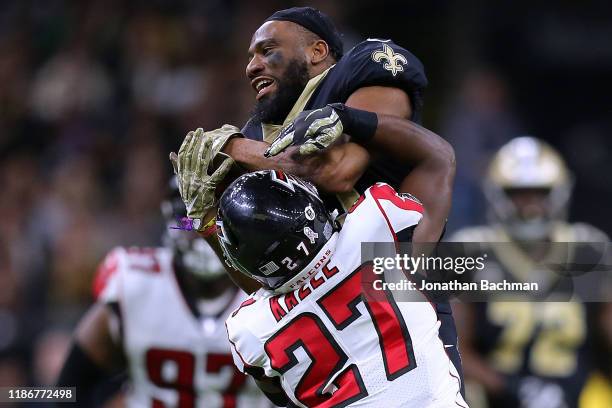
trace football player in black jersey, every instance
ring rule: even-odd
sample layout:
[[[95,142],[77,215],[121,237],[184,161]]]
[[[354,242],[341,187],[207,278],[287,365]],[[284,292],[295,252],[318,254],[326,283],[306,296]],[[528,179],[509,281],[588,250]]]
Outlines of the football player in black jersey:
[[[310,7],[295,7],[274,13],[254,32],[249,48],[249,61],[245,72],[256,94],[254,114],[241,130],[227,125],[212,132],[195,131],[188,134],[178,155],[170,154],[174,169],[185,186],[182,195],[195,228],[214,241],[214,208],[216,187],[235,162],[245,170],[278,169],[310,180],[328,195],[322,196],[328,208],[342,212],[349,208],[366,188],[379,181],[386,182],[397,190],[414,194],[426,207],[423,219],[413,234],[413,242],[437,242],[441,237],[450,207],[455,165],[453,149],[445,140],[419,125],[423,93],[427,81],[422,63],[407,50],[387,39],[369,39],[360,43],[344,54],[340,37],[329,17]],[[440,332],[456,365],[460,367],[454,324],[449,305],[440,303],[438,310],[442,325]],[[250,294],[260,286],[238,273],[232,275],[238,285]]]
[[[547,301],[534,302],[519,293],[513,299],[507,296],[501,301],[456,304],[460,343],[468,386],[468,399],[472,407],[521,408],[586,408],[604,406],[591,401],[602,399],[597,395],[598,381],[607,384],[603,377],[594,376],[594,381],[588,381],[594,371],[592,364],[593,342],[589,332],[598,333],[601,327],[590,317],[600,307],[596,303],[575,301],[580,297],[575,295],[567,302],[562,294],[564,286],[551,284],[556,288]],[[512,282],[539,281],[542,286],[554,275],[551,270],[543,274],[544,259],[552,259],[555,247],[548,247],[547,243],[582,243],[568,258],[568,262],[582,262],[598,258],[604,266],[611,262],[600,253],[602,245],[610,240],[599,228],[583,223],[568,223],[566,219],[572,187],[572,176],[563,159],[549,144],[532,137],[518,137],[505,144],[495,155],[485,176],[484,187],[490,219],[489,224],[464,228],[454,233],[450,239],[457,242],[478,242],[478,252],[489,254],[483,275]],[[596,355],[595,360],[606,361],[604,353]],[[488,242],[505,244],[487,246]]]

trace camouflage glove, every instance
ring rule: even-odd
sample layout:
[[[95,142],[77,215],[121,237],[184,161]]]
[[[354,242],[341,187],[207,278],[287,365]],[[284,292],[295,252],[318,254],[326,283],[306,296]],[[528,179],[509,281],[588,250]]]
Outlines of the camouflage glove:
[[[203,219],[209,209],[216,205],[215,190],[218,184],[230,171],[234,161],[231,157],[221,152],[228,140],[233,137],[242,136],[238,128],[229,125],[204,133],[202,127],[188,133],[179,150],[178,156],[174,151],[169,155],[177,178],[178,186],[181,197],[186,207],[187,215],[192,221],[192,227],[199,232],[204,226]],[[221,161],[215,170],[212,162]]]
[[[335,103],[316,110],[303,111],[289,124],[283,128],[278,136],[264,154],[265,157],[275,156],[291,146],[299,146],[299,154],[308,155],[325,149],[335,142],[344,133],[348,133],[356,142],[367,142],[374,136],[378,123],[378,119],[375,113],[352,108],[340,103]]]

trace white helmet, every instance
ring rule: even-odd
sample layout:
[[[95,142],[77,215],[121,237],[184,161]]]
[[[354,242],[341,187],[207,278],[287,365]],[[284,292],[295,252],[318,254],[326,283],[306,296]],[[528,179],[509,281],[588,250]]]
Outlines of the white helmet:
[[[176,177],[173,177],[170,182],[170,186],[169,197],[161,203],[161,210],[166,223],[166,229],[162,237],[162,243],[164,247],[172,249],[177,265],[201,279],[207,281],[215,280],[220,278],[226,276],[226,271],[224,266],[208,243],[201,237],[193,231],[180,229],[181,220],[185,219],[186,215],[186,210],[178,192],[178,188]]]
[[[513,139],[502,147],[494,156],[489,166],[484,184],[484,191],[488,204],[491,221],[502,225],[513,239],[525,241],[541,240],[549,236],[554,222],[566,219],[573,184],[572,177],[563,159],[557,151],[545,142],[530,136],[524,136]],[[510,197],[513,190],[541,190],[546,193],[546,214],[528,218],[521,216],[519,209]]]

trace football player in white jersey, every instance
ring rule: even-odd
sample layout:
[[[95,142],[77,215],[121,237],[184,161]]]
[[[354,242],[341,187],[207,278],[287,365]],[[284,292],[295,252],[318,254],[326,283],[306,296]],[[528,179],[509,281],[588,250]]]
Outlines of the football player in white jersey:
[[[169,227],[164,237],[164,248],[117,248],[109,254],[99,268],[94,286],[97,301],[82,319],[75,331],[73,345],[58,379],[58,386],[76,386],[78,405],[88,407],[96,405],[91,399],[97,385],[119,370],[127,370],[129,382],[125,397],[127,407],[179,408],[196,407],[269,407],[270,403],[249,378],[236,370],[233,363],[224,323],[230,312],[243,302],[246,296],[235,287],[227,277],[223,266],[205,241],[192,232],[176,229],[177,221],[174,217],[186,213],[178,193],[161,205]]]
[[[423,206],[411,196],[397,193],[387,184],[379,183],[366,190],[347,215],[342,226],[328,213],[315,188],[306,182],[277,170],[265,170],[241,176],[226,189],[219,202],[217,232],[227,259],[235,268],[260,282],[263,286],[230,315],[226,323],[235,363],[240,370],[253,376],[264,392],[278,405],[306,407],[468,407],[460,392],[460,379],[457,368],[451,361],[439,336],[439,323],[434,305],[428,302],[396,302],[389,292],[381,291],[378,297],[363,296],[362,279],[371,275],[372,262],[361,263],[360,242],[395,242],[408,240],[423,214]]]

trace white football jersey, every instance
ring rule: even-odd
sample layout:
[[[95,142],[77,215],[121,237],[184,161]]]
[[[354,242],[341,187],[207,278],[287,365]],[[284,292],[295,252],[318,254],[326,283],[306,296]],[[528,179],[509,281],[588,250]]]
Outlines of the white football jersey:
[[[98,295],[98,300],[118,307],[120,318],[120,330],[112,328],[122,346],[128,361],[128,371],[131,383],[126,400],[129,407],[240,407],[269,407],[270,403],[251,379],[236,370],[233,363],[224,323],[231,311],[240,305],[246,297],[241,291],[231,289],[213,302],[224,302],[217,316],[196,316],[189,307],[178,284],[172,264],[172,251],[165,248],[117,248],[109,254],[99,270],[94,290]]]
[[[278,294],[262,289],[252,295],[226,320],[235,363],[241,371],[279,378],[281,386],[294,404],[301,407],[333,407],[342,406],[391,408],[396,407],[468,407],[460,393],[460,382],[457,370],[450,360],[438,335],[439,324],[434,307],[428,302],[395,302],[389,293],[382,292],[385,300],[376,302],[362,295],[362,274],[373,264],[361,262],[360,242],[395,242],[399,232],[414,227],[422,217],[422,205],[410,197],[398,194],[387,184],[379,183],[368,189],[347,215],[341,231],[333,236],[335,247],[332,251],[321,250],[318,271],[300,288],[285,294]]]

